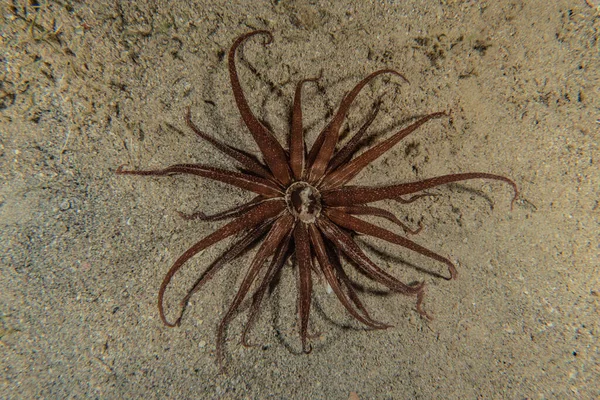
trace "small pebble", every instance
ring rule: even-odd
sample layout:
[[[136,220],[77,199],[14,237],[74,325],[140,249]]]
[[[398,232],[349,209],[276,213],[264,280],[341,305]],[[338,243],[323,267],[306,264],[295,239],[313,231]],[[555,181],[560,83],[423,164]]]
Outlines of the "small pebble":
[[[62,202],[59,207],[61,211],[65,211],[71,208],[71,205],[70,200],[67,199]]]

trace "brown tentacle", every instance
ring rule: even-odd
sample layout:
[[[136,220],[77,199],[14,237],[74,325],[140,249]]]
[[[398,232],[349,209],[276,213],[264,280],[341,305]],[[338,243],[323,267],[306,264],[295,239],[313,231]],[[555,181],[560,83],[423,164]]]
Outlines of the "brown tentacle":
[[[323,130],[317,137],[312,146],[306,158],[305,166],[302,177],[302,180],[309,181],[310,166],[314,164],[319,149],[322,148],[324,141],[326,137],[324,134],[325,130]]]
[[[331,261],[336,271],[337,276],[341,283],[345,286],[349,296],[359,310],[365,315],[370,317],[368,312],[360,300],[359,296],[354,289],[353,283],[347,275],[344,270],[341,264],[340,258],[338,252],[329,249],[328,253]]]
[[[310,241],[306,224],[298,222],[294,229],[294,239],[296,251],[296,258],[298,263],[299,279],[298,310],[300,322],[300,334],[302,345],[303,353],[310,353],[312,349],[311,345],[307,342],[312,290],[312,284],[311,273],[313,261],[310,246]]]
[[[164,324],[170,327],[179,325],[181,318],[181,314],[174,323],[170,323],[165,317],[163,300],[165,292],[172,278],[175,274],[188,260],[199,252],[216,243],[243,230],[251,228],[259,224],[265,220],[276,216],[286,209],[285,202],[279,199],[275,199],[263,203],[250,210],[244,215],[230,222],[198,242],[190,248],[176,260],[165,276],[158,293],[158,305],[160,317]]]
[[[229,262],[240,256],[250,248],[253,243],[257,240],[265,233],[273,223],[273,219],[268,219],[256,227],[251,229],[251,231],[234,244],[225,252],[215,260],[196,282],[183,299],[180,304],[182,308],[182,315],[191,297],[205,285],[217,273]]]
[[[422,230],[422,226],[420,224],[418,229],[414,230],[410,229],[407,225],[402,222],[392,213],[386,210],[377,207],[367,206],[360,206],[347,206],[337,207],[333,208],[344,213],[355,215],[370,215],[378,217],[384,218],[394,223],[402,228],[407,234],[416,235]]]
[[[185,116],[187,126],[194,131],[197,136],[211,144],[223,153],[229,156],[244,166],[248,170],[267,180],[274,180],[274,178],[270,171],[258,161],[252,157],[237,149],[224,143],[201,131],[193,122],[191,118],[191,112],[190,107],[187,107],[186,118]]]
[[[416,295],[422,291],[424,287],[424,283],[410,286],[403,283],[387,273],[373,263],[347,233],[342,230],[326,217],[322,215],[316,222],[322,233],[332,242],[368,276],[377,282],[382,284],[395,291],[408,295]]]
[[[285,263],[288,249],[291,241],[292,231],[290,231],[280,244],[275,253],[271,263],[259,287],[254,294],[249,314],[241,339],[241,343],[246,347],[252,347],[253,345],[249,344],[247,340],[247,336],[254,324],[259,313],[260,307],[263,297],[273,280]]]
[[[453,263],[448,259],[406,238],[400,236],[392,232],[357,218],[333,208],[325,209],[325,214],[336,224],[350,230],[378,238],[404,247],[430,258],[443,263],[447,265],[450,274],[450,278],[445,278],[449,280],[456,279],[458,273]]]
[[[291,181],[291,174],[284,149],[269,130],[255,117],[250,108],[243,92],[239,79],[235,63],[235,57],[237,48],[247,39],[253,36],[261,34],[268,37],[266,44],[272,43],[273,38],[270,32],[262,30],[258,30],[241,36],[235,41],[230,50],[228,56],[228,64],[231,84],[235,100],[240,113],[243,120],[253,137],[263,155],[265,162],[277,180],[284,185],[288,185]]]
[[[514,191],[514,195],[511,204],[511,209],[519,194],[517,186],[512,180],[503,176],[485,173],[460,173],[440,176],[419,181],[381,187],[377,188],[361,186],[346,186],[342,188],[329,190],[322,192],[322,201],[329,206],[344,206],[369,203],[385,199],[394,199],[404,195],[415,193],[445,184],[474,179],[486,179],[503,181],[511,185]]]
[[[311,242],[324,275],[327,281],[340,301],[351,315],[360,322],[374,329],[384,329],[391,326],[374,320],[367,313],[363,316],[350,304],[353,302],[343,290],[340,284],[340,279],[334,274],[334,267],[328,256],[322,236],[317,227],[312,223],[309,227],[309,231]]]
[[[344,165],[337,170],[329,174],[323,181],[322,188],[328,188],[339,187],[350,181],[354,177],[363,169],[373,161],[378,158],[389,150],[401,140],[428,121],[432,119],[448,115],[444,112],[436,112],[428,115],[420,119],[406,128],[402,129],[391,137],[366,151],[348,163]]]
[[[335,154],[331,160],[327,168],[327,175],[331,171],[335,171],[339,166],[348,162],[351,158],[359,146],[360,142],[367,130],[375,119],[380,109],[380,105],[381,104],[377,103],[376,107],[367,120],[361,127],[359,130],[346,145]]]
[[[204,221],[216,221],[225,219],[236,218],[238,217],[248,210],[260,203],[266,201],[263,196],[257,196],[250,201],[241,205],[232,208],[221,212],[210,215],[208,215],[201,211],[190,214],[186,214],[178,211],[178,213],[183,219],[188,220],[196,220],[198,219]]]
[[[151,176],[161,176],[179,174],[188,174],[195,175],[226,183],[270,198],[282,196],[283,194],[275,184],[265,179],[237,172],[229,171],[203,165],[199,164],[176,164],[160,170],[123,170],[121,165],[116,172],[117,174]]]
[[[221,371],[224,371],[223,358],[224,358],[223,349],[225,328],[233,317],[235,312],[245,298],[253,283],[268,257],[272,255],[286,235],[292,228],[294,221],[292,215],[286,214],[278,219],[273,225],[267,236],[257,252],[228,310],[218,326],[217,333],[217,345],[216,350],[218,363]]]
[[[383,69],[372,73],[357,84],[342,100],[337,112],[331,121],[319,136],[323,136],[322,146],[316,150],[314,145],[310,152],[317,151],[316,156],[314,156],[314,161],[309,167],[309,183],[314,184],[322,177],[331,159],[339,138],[339,132],[345,116],[351,105],[364,86],[377,76],[386,73],[393,74],[400,77],[407,82],[409,81],[402,75],[396,71],[389,69]]]
[[[398,197],[394,198],[394,200],[402,204],[409,204],[421,198],[428,197],[435,197],[439,195],[440,194],[432,193],[426,193],[428,192],[420,194],[414,195],[412,196],[407,199],[401,198],[403,197]]]
[[[290,139],[290,166],[295,179],[297,180],[301,179],[303,173],[305,158],[303,127],[301,100],[301,93],[302,85],[307,82],[315,82],[317,78],[312,78],[310,79],[305,79],[299,82],[296,87],[293,106]]]

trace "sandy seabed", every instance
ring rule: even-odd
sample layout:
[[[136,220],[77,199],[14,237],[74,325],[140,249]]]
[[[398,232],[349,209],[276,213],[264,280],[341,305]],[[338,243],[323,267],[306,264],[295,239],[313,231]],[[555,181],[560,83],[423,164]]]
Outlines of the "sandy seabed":
[[[2,3],[0,107],[0,398],[210,398],[383,399],[600,398],[600,234],[600,11],[584,0],[418,1],[331,2],[305,1],[150,2],[146,1],[32,2],[16,1]],[[510,211],[511,188],[498,182],[472,181],[435,189],[435,196],[404,205],[391,201],[381,203],[411,226],[424,226],[414,240],[456,262],[460,277],[453,282],[437,278],[445,266],[403,249],[371,238],[357,239],[381,267],[406,282],[425,280],[429,284],[424,306],[435,320],[420,319],[412,298],[390,293],[354,274],[365,289],[361,295],[372,316],[395,326],[382,331],[367,331],[353,321],[319,276],[314,277],[312,354],[301,354],[296,315],[296,268],[287,264],[250,337],[257,346],[247,349],[238,344],[248,304],[227,330],[226,359],[229,373],[220,375],[215,362],[216,328],[245,272],[247,258],[235,261],[193,297],[179,328],[166,328],[157,316],[156,295],[164,274],[179,254],[223,223],[181,220],[177,212],[216,212],[248,199],[249,194],[220,183],[186,177],[148,178],[115,175],[116,167],[156,168],[176,163],[206,163],[231,169],[232,163],[186,129],[184,118],[188,105],[197,126],[226,142],[257,154],[257,149],[235,109],[225,57],[235,37],[256,28],[273,32],[274,42],[265,48],[258,39],[246,42],[239,63],[240,77],[253,110],[286,143],[294,86],[301,79],[319,76],[319,84],[305,87],[303,107],[309,143],[324,126],[345,92],[368,73],[385,67],[400,70],[411,83],[380,77],[365,89],[350,111],[344,134],[355,131],[380,98],[381,110],[369,133],[373,143],[416,116],[445,109],[452,117],[429,122],[356,177],[355,183],[375,185],[415,180],[450,173],[477,171],[510,176],[522,192]],[[175,315],[179,300],[208,263],[228,248],[225,241],[195,257],[176,278],[166,296],[170,316]]]

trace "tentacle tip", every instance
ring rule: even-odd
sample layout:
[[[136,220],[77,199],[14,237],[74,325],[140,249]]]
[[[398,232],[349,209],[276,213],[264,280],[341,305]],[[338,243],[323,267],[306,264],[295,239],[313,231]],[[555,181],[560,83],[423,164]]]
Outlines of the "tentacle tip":
[[[420,317],[430,322],[433,321],[433,317],[425,311],[422,307],[422,298],[420,298],[417,302],[416,308],[418,313],[419,313]]]
[[[223,344],[219,342],[221,339],[220,337],[217,341],[216,352],[216,358],[215,362],[219,370],[219,374],[226,375],[227,375],[227,369],[225,365],[225,362],[223,348]]]
[[[423,227],[421,223],[419,221],[418,228],[413,230],[407,227],[407,228],[405,231],[406,234],[409,235],[416,235],[420,233],[422,231]]]
[[[302,350],[304,354],[310,354],[312,351],[312,345],[309,343],[304,342],[302,345]]]
[[[408,84],[410,84],[410,81],[402,74],[398,72],[394,71],[397,76],[398,76]]]
[[[188,221],[193,220],[199,219],[204,221],[208,219],[207,215],[206,214],[202,212],[198,212],[191,214],[187,214],[180,211],[176,211],[181,218]]]
[[[163,320],[163,324],[168,327],[170,328],[179,327],[180,325],[180,321],[179,319],[173,323],[170,322],[166,320]]]
[[[432,316],[423,310],[421,309],[422,310],[417,310],[422,318],[428,321],[429,322],[431,322],[435,319]]]
[[[121,164],[123,165],[118,166],[115,172],[115,174],[125,174],[129,171],[124,170],[125,164]]]
[[[448,264],[448,270],[450,274],[450,277],[446,278],[447,277],[443,278],[449,281],[454,280],[458,278],[458,272],[456,268],[453,264]]]
[[[510,208],[511,212],[514,210],[514,205],[518,199],[519,198],[519,194],[518,190],[515,189],[515,193],[511,202]]]
[[[251,348],[258,347],[258,345],[254,344],[248,342],[246,335],[247,335],[247,332],[243,332],[242,335],[240,342],[245,348]]]
[[[163,307],[159,304],[159,312],[160,318],[164,325],[171,328],[180,326],[182,317],[182,315],[181,315],[172,323],[167,320],[166,316],[163,311]]]
[[[264,43],[265,46],[270,44],[272,43],[274,39],[273,35],[270,31],[266,30],[259,30],[254,33],[256,34],[263,34],[267,36],[267,38]]]
[[[181,321],[182,317],[181,316],[175,320],[176,321],[172,323],[167,320],[166,321],[166,317],[163,317],[162,320],[164,324],[165,325],[170,328],[178,327],[181,325]]]
[[[452,121],[452,117],[451,112],[445,110],[443,111],[439,111],[433,114],[433,118],[439,118],[446,117],[450,118],[450,121]]]

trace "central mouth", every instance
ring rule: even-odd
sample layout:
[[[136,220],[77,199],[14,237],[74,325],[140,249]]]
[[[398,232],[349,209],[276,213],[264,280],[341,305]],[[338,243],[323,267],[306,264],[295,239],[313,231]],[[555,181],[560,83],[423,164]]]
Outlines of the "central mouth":
[[[296,182],[291,185],[288,188],[285,195],[287,206],[292,215],[304,223],[314,223],[321,212],[321,196],[317,189],[305,182]]]

